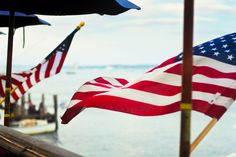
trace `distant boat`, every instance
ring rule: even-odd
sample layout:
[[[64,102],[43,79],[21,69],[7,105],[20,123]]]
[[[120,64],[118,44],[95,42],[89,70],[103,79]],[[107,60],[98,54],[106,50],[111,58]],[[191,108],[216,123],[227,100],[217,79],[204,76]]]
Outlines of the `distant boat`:
[[[76,71],[67,71],[66,74],[71,75],[77,74],[76,73]]]
[[[50,124],[47,120],[33,119],[26,119],[19,121],[17,126],[11,126],[11,128],[25,134],[31,135],[40,134],[46,133],[55,132],[56,128],[56,122],[51,122]]]
[[[52,132],[56,132],[58,128],[57,115],[57,104],[54,104],[54,114],[51,114],[47,112],[44,104],[44,95],[42,95],[42,99],[38,110],[35,109],[35,105],[32,102],[29,93],[29,97],[27,102],[24,101],[24,95],[22,98],[22,103],[21,105],[15,104],[10,107],[13,109],[12,114],[12,118],[10,122],[10,126],[9,127],[22,133],[30,135],[40,134]],[[3,125],[4,123],[4,110],[0,109],[0,124]],[[29,106],[27,110],[25,109],[25,105]]]
[[[108,71],[113,70],[114,69],[112,65],[107,65],[106,67],[105,65],[105,70]]]
[[[67,71],[66,70],[66,74],[71,75],[73,75],[77,73],[77,67],[75,63],[73,66],[69,67]]]

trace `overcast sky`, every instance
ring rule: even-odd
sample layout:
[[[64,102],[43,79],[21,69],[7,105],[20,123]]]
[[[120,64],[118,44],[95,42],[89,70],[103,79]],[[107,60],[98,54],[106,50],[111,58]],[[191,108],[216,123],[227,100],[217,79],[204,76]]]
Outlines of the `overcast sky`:
[[[26,43],[25,48],[22,48],[23,41],[22,28],[17,29],[14,40],[13,65],[36,65],[56,47],[75,27],[80,21],[84,21],[87,25],[76,34],[73,40],[67,57],[65,61],[65,65],[98,65],[121,64],[159,64],[165,60],[181,52],[182,52],[183,18],[183,0],[132,0],[130,1],[140,6],[142,10],[130,10],[117,16],[110,16],[106,15],[102,16],[95,14],[90,15],[66,16],[43,16],[39,15],[39,17],[49,22],[53,26],[30,26],[26,27]],[[231,33],[236,31],[236,0],[195,0],[195,7],[194,46],[201,43],[226,34]],[[5,65],[7,41],[7,35],[1,35],[0,38],[0,65]],[[0,28],[0,30],[8,34],[8,29]]]

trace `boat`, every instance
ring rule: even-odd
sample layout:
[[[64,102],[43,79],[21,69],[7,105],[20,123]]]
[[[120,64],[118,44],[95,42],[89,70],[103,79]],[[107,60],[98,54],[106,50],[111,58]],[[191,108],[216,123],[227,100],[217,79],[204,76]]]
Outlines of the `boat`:
[[[22,133],[30,135],[41,134],[46,133],[55,132],[56,128],[56,122],[51,122],[50,124],[47,120],[33,119],[24,119],[20,121],[19,121],[17,125],[13,126],[11,126],[11,128]]]
[[[54,113],[52,114],[48,112],[47,111],[44,102],[44,95],[42,95],[42,99],[40,104],[38,110],[36,109],[36,105],[33,104],[31,98],[30,94],[28,94],[28,100],[26,103],[24,96],[21,99],[21,105],[17,104],[18,103],[12,104],[11,105],[11,114],[12,116],[9,127],[13,129],[22,133],[30,135],[41,134],[45,133],[56,132],[58,128],[57,115],[57,98],[55,95],[54,102]],[[3,126],[4,118],[3,120],[4,110],[0,110],[0,124],[2,124]],[[27,110],[26,106],[28,106]]]
[[[71,75],[75,75],[77,72],[77,65],[75,63],[73,66],[69,67],[68,68],[66,72],[66,74]]]

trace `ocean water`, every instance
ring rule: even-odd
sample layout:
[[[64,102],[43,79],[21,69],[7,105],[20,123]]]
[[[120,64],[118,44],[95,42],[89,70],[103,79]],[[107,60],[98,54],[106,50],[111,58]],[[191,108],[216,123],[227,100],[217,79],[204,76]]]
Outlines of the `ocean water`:
[[[136,116],[117,112],[93,108],[90,108],[85,110],[66,125],[59,124],[59,129],[57,133],[48,134],[33,136],[34,137],[48,142],[71,151],[87,157],[171,157],[175,157],[179,156],[180,112],[163,116],[145,117]],[[100,66],[80,67],[76,68],[68,67],[63,68],[61,73],[41,82],[33,87],[30,91],[33,103],[39,104],[41,98],[41,94],[45,93],[46,103],[49,111],[52,111],[53,100],[52,95],[57,93],[59,102],[58,119],[60,123],[60,117],[65,111],[65,106],[69,101],[74,92],[84,83],[97,77],[101,76],[122,77],[131,80],[138,78],[146,71],[153,67],[153,65],[147,66]],[[236,157],[236,116],[235,103],[231,107],[194,151],[191,156],[194,157]],[[192,126],[191,139],[193,140],[208,123],[212,119],[204,115],[193,111],[192,114]],[[23,69],[25,67],[19,67]]]

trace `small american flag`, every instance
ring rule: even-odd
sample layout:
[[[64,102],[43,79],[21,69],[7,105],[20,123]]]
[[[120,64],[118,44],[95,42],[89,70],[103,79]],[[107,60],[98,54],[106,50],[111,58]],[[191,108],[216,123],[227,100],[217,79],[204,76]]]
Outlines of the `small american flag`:
[[[63,123],[66,124],[84,109],[89,107],[93,107],[127,113],[142,116],[154,116],[172,113],[180,110],[181,93],[182,53],[164,62],[160,65],[148,71],[140,78],[134,81],[130,82],[124,79],[117,78],[101,77],[88,82],[83,85],[76,91],[71,100],[69,107],[61,118]],[[210,41],[197,46],[193,48],[194,55],[193,58],[193,91],[192,93],[193,109],[209,116],[219,119],[234,101],[236,97],[236,32]]]
[[[12,103],[16,101],[23,95],[32,87],[37,83],[56,74],[58,74],[61,70],[66,56],[70,46],[73,38],[78,29],[75,29],[72,33],[65,38],[64,41],[59,44],[43,61],[36,66],[27,71],[25,71],[18,73],[13,73],[12,76],[11,83],[12,81],[11,87],[12,89],[16,89],[15,91],[11,93],[11,101]],[[5,97],[5,90],[6,76],[4,75],[0,75],[0,95],[1,97]]]

